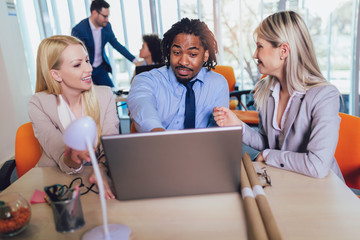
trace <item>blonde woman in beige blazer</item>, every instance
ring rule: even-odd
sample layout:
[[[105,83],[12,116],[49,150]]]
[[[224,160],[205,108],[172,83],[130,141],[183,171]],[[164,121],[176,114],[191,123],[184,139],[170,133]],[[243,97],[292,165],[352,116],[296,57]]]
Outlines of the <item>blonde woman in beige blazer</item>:
[[[220,126],[243,125],[243,142],[261,152],[257,157],[256,161],[262,161],[269,165],[291,171],[318,178],[325,177],[331,169],[343,180],[341,172],[334,156],[338,138],[340,119],[339,115],[340,93],[335,87],[325,80],[321,73],[318,65],[310,35],[304,22],[298,14],[292,11],[282,11],[274,14],[266,18],[257,28],[254,33],[257,47],[254,56],[258,64],[259,72],[269,76],[259,81],[255,94],[255,102],[260,116],[259,131],[254,130],[242,122],[228,109],[223,107],[215,108],[213,113],[216,122]]]
[[[29,104],[28,111],[30,119],[33,125],[35,135],[39,141],[43,151],[42,155],[38,163],[38,167],[51,166],[58,166],[64,173],[71,174],[81,173],[83,165],[90,160],[89,151],[79,151],[72,149],[65,145],[62,138],[65,129],[73,120],[85,116],[89,116],[93,118],[97,126],[97,132],[98,134],[95,152],[99,162],[105,162],[105,157],[100,142],[100,135],[111,135],[119,133],[119,120],[117,116],[115,101],[113,94],[110,88],[105,86],[93,86],[91,78],[92,69],[85,47],[81,41],[74,37],[68,36],[53,36],[43,40],[39,46],[37,58],[37,73],[36,92],[32,97]],[[115,198],[106,181],[105,180],[105,194],[107,198]],[[107,171],[103,164],[99,164],[105,176]],[[95,176],[90,176],[90,182],[96,182]]]

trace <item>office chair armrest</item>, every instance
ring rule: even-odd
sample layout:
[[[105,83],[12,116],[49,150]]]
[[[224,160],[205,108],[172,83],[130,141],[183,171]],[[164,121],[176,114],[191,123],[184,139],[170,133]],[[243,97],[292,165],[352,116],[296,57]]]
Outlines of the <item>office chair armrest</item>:
[[[230,92],[230,97],[234,97],[232,96],[239,98],[237,99],[241,98],[242,95],[250,94],[252,91],[253,90],[238,90]]]
[[[253,102],[250,104],[246,104],[246,107],[245,104],[241,101],[241,97],[244,95],[252,94],[253,90],[236,90],[238,91],[234,91],[230,92],[230,98],[232,97],[236,97],[239,102],[239,103],[242,107],[244,109],[247,111],[248,110],[247,108],[251,106],[252,104],[253,106]]]
[[[114,91],[113,92],[114,94],[118,96],[124,95],[128,95],[129,94],[129,90],[125,90],[121,89],[122,90]]]
[[[0,170],[0,191],[1,191],[7,188],[11,183],[11,176],[13,171],[16,166],[15,160],[13,159],[11,160],[7,160],[3,165]]]

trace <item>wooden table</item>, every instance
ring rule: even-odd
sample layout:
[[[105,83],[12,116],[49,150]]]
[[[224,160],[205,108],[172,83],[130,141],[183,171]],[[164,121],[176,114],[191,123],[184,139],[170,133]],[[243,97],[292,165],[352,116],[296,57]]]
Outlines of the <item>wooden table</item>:
[[[316,179],[267,166],[267,171],[271,178],[273,187],[265,187],[266,194],[284,240],[286,239],[360,239],[360,201],[334,173],[330,172],[329,176],[323,179]],[[245,217],[244,217],[242,201],[238,193],[220,194],[153,199],[149,200],[124,201],[112,200],[107,201],[109,223],[125,224],[132,229],[134,239],[208,239],[247,239]],[[82,206],[86,223],[84,227],[72,233],[56,233],[51,208],[46,204],[32,204],[32,216],[28,228],[18,236],[11,239],[80,239],[83,233],[102,223],[100,201],[97,194],[89,193],[81,197]],[[44,186],[57,183],[64,184],[69,184],[72,179],[76,177],[63,174],[56,168],[34,168],[10,186],[4,192],[19,192],[29,201],[35,189],[42,190]],[[85,180],[89,174],[90,168],[86,167],[85,171],[82,175]],[[263,164],[255,163],[255,168],[260,168]]]

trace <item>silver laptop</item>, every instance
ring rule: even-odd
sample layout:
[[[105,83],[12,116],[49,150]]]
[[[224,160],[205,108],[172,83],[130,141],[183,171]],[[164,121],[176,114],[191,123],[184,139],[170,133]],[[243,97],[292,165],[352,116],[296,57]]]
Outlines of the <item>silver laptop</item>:
[[[107,160],[109,165],[110,175],[115,189],[115,193],[118,200],[128,200],[177,196],[234,192],[239,191],[240,160],[242,156],[242,127],[218,127],[213,128],[182,130],[160,132],[129,134],[106,136],[101,138]]]

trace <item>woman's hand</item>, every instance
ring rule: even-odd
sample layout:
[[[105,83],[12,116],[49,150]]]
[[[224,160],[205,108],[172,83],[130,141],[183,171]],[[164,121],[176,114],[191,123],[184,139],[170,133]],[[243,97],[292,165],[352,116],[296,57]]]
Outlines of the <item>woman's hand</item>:
[[[70,167],[75,169],[79,168],[84,161],[86,162],[90,162],[91,161],[89,152],[87,151],[80,151],[73,149],[66,145],[64,155],[65,156],[64,161],[66,165]]]
[[[217,125],[221,127],[224,126],[242,126],[242,122],[230,109],[223,107],[216,107],[213,110],[213,114],[215,122],[216,120]]]
[[[109,179],[107,176],[107,171],[106,167],[101,164],[99,164],[100,172],[102,177],[104,188],[104,194],[106,199],[114,199],[115,197],[115,196],[112,191],[109,183]],[[95,171],[93,171],[89,178],[89,182],[92,183],[98,184],[97,181],[96,176],[94,172]]]
[[[255,161],[258,162],[265,162],[265,158],[263,156],[263,152],[264,151],[260,152],[257,156]]]

